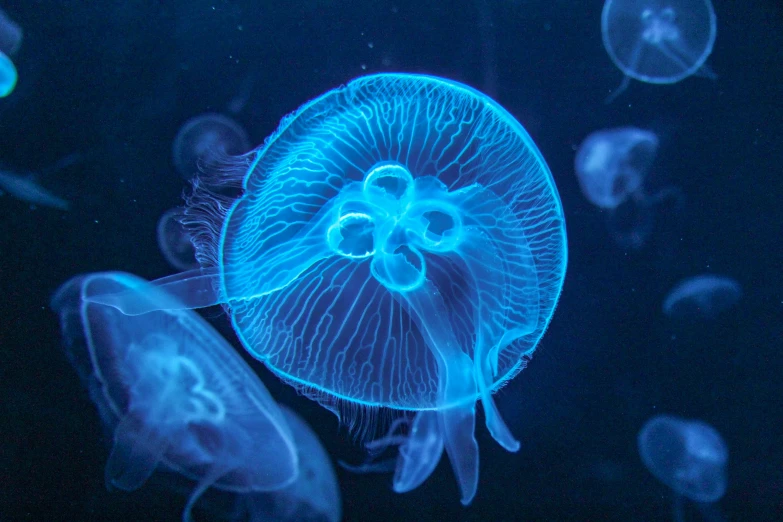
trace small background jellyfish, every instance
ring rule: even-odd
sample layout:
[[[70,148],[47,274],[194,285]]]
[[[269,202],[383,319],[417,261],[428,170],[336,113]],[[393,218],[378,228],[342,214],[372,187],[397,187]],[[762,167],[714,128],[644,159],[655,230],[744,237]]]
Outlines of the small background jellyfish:
[[[245,130],[234,120],[221,114],[213,113],[207,113],[192,118],[185,122],[178,132],[174,140],[172,152],[173,162],[178,173],[186,180],[190,180],[199,170],[200,166],[214,166],[220,162],[222,158],[242,154],[250,150],[250,144]]]
[[[574,167],[581,190],[587,199],[596,206],[608,210],[607,223],[610,234],[617,244],[622,247],[638,248],[644,245],[654,226],[654,206],[670,198],[681,206],[682,195],[677,188],[665,188],[651,195],[646,194],[644,187],[646,178],[655,159],[659,144],[658,138],[653,132],[633,127],[622,127],[596,131],[587,136],[580,146],[575,157]]]
[[[158,245],[161,252],[168,263],[173,267],[179,270],[190,270],[199,266],[195,256],[195,248],[191,240],[190,235],[180,220],[183,215],[183,208],[174,208],[165,212],[160,217],[156,228]]]
[[[742,295],[741,285],[733,279],[728,277],[710,274],[704,274],[685,279],[678,283],[667,295],[663,303],[663,312],[668,316],[683,319],[712,319],[735,305]]]
[[[716,35],[716,16],[710,0],[671,0],[664,2],[657,0],[605,0],[601,20],[601,28],[604,46],[612,61],[625,75],[621,84],[607,99],[605,103],[610,103],[626,89],[630,78],[652,84],[672,84],[696,73],[712,78],[716,77],[704,64],[712,50]]]
[[[210,487],[242,494],[279,489],[295,481],[298,474],[298,459],[291,433],[282,414],[262,384],[231,347],[202,319],[192,312],[158,312],[136,317],[128,317],[111,308],[89,303],[84,299],[95,292],[114,291],[146,285],[144,280],[125,273],[101,273],[75,277],[64,284],[52,298],[52,307],[60,316],[66,353],[87,388],[104,424],[113,432],[113,444],[105,470],[106,487],[131,491],[140,488],[157,468],[173,471],[196,482],[182,515],[183,521],[188,521],[195,502]],[[147,292],[148,298],[171,301],[171,297],[161,292]]]
[[[718,501],[725,493],[728,482],[726,472],[728,457],[728,449],[720,434],[711,426],[701,421],[684,419],[668,415],[658,415],[647,421],[639,433],[637,442],[640,456],[647,469],[659,480],[674,491],[674,521],[684,521],[682,501],[683,497],[700,504],[710,504]],[[707,506],[699,506],[708,521],[717,522],[723,519],[716,510]]]

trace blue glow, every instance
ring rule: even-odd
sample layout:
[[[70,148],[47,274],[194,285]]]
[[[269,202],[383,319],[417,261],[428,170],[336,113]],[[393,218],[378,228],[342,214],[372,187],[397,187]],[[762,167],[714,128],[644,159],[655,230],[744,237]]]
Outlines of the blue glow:
[[[638,449],[644,464],[653,475],[680,495],[698,502],[715,502],[723,496],[727,487],[726,467],[728,459],[728,449],[720,434],[713,428],[704,422],[679,418],[667,415],[659,415],[648,420],[638,435]]]
[[[2,52],[0,52],[0,98],[5,97],[11,94],[15,88],[18,78],[17,70],[11,59]]]
[[[114,441],[105,472],[107,486],[129,491],[139,488],[158,467],[177,472],[197,482],[183,513],[183,520],[190,520],[191,507],[209,486],[233,491],[266,491],[288,486],[298,477],[298,459],[293,439],[283,415],[262,384],[233,349],[199,316],[189,311],[160,311],[133,317],[124,315],[113,308],[91,303],[84,299],[89,295],[147,286],[144,280],[124,273],[100,273],[76,277],[65,283],[54,296],[52,306],[60,315],[67,354],[88,388],[105,424],[113,430]],[[146,297],[164,302],[173,300],[169,295],[146,288]]]
[[[243,346],[276,373],[332,410],[340,399],[353,404],[409,410],[431,410],[421,422],[421,436],[441,439],[458,478],[464,504],[471,502],[478,484],[478,447],[474,436],[476,399],[482,400],[488,430],[503,447],[512,452],[520,447],[503,422],[491,394],[526,365],[550,320],[564,280],[567,253],[564,216],[553,178],[538,149],[518,121],[491,99],[466,85],[425,75],[382,74],[359,78],[308,103],[282,121],[278,130],[256,152],[237,159],[235,169],[201,177],[187,206],[202,270],[180,274],[157,283],[192,307],[224,302]],[[156,309],[139,293],[129,292],[94,300],[135,315]],[[245,192],[225,211],[217,199],[221,185],[241,177]],[[402,469],[401,475],[427,478],[411,469]],[[409,460],[402,467],[422,465]]]
[[[710,0],[680,0],[670,4],[649,0],[645,1],[631,0],[606,0],[602,12],[601,29],[604,46],[612,61],[625,75],[623,82],[606,101],[610,102],[627,88],[629,78],[653,84],[669,84],[678,82],[698,72],[713,79],[716,75],[706,67],[705,63],[712,51],[716,35],[716,16]]]

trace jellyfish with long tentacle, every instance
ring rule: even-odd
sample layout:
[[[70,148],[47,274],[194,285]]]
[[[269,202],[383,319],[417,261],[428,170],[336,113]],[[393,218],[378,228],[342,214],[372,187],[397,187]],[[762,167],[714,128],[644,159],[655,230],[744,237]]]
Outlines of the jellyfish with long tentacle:
[[[669,0],[665,2],[658,0],[606,0],[602,9],[601,27],[604,46],[612,61],[625,74],[622,82],[605,101],[608,105],[627,89],[631,78],[647,83],[658,84],[673,84],[695,74],[713,79],[717,77],[705,63],[712,51],[717,31],[716,17],[711,0]]]
[[[106,487],[130,491],[141,487],[156,469],[174,471],[196,482],[183,513],[183,521],[189,521],[192,508],[203,493],[211,487],[240,494],[248,494],[285,488],[298,479],[298,453],[286,419],[263,385],[234,350],[218,333],[193,311],[163,310],[139,316],[127,316],[112,308],[88,302],[89,295],[147,286],[145,281],[129,274],[114,272],[89,274],[71,279],[58,290],[52,300],[52,307],[60,316],[66,353],[88,389],[104,423],[113,432],[113,445],[105,470]],[[174,299],[159,290],[147,288],[146,297],[164,308]]]
[[[357,408],[388,408],[411,411],[419,417],[416,437],[441,439],[460,486],[464,505],[470,503],[478,486],[479,454],[475,436],[476,400],[482,401],[487,428],[500,445],[511,452],[520,448],[495,406],[492,394],[526,366],[553,314],[565,274],[567,251],[563,211],[553,178],[539,150],[519,122],[490,98],[467,86],[441,78],[407,74],[382,74],[359,78],[308,103],[282,121],[280,127],[262,146],[221,169],[219,175],[198,177],[185,210],[202,268],[161,279],[154,284],[176,295],[184,308],[224,303],[242,345],[280,377],[354,424]],[[91,297],[131,315],[154,311],[143,289]],[[241,186],[242,195],[235,199],[224,195],[226,186]],[[416,476],[407,466],[422,466],[413,459],[406,459],[401,475]]]

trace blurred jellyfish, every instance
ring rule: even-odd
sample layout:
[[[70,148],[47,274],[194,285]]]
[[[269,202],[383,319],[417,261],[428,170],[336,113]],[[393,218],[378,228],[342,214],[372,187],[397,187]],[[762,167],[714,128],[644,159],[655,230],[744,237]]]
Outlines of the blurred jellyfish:
[[[167,211],[160,217],[157,227],[157,238],[159,249],[168,263],[175,268],[179,270],[190,270],[199,266],[195,256],[195,248],[192,243],[189,233],[182,224],[179,219],[183,214],[184,209],[180,208],[174,208]]]
[[[221,158],[243,154],[251,148],[246,132],[237,122],[223,115],[214,113],[207,113],[192,118],[185,122],[176,135],[173,146],[173,161],[177,171],[186,180],[192,179],[199,169],[199,165],[213,165],[220,162]]]
[[[680,190],[673,188],[665,188],[652,195],[647,195],[644,190],[644,183],[658,151],[659,140],[653,132],[633,127],[622,127],[596,131],[587,136],[578,149],[575,159],[575,170],[581,190],[589,201],[600,208],[608,210],[607,223],[610,234],[617,244],[622,247],[637,248],[643,245],[653,228],[654,220],[653,206],[669,198],[681,199]]]
[[[18,51],[21,46],[23,36],[23,32],[20,26],[9,17],[6,12],[0,9],[0,52],[11,57]]]
[[[53,297],[52,308],[59,314],[67,354],[88,389],[105,425],[113,431],[114,442],[105,470],[106,486],[129,491],[139,488],[158,467],[175,472],[197,482],[183,513],[183,520],[189,520],[192,507],[205,490],[211,487],[241,494],[279,489],[293,483],[298,475],[298,459],[291,432],[282,413],[263,385],[234,350],[206,322],[193,312],[158,312],[136,317],[125,316],[112,308],[87,302],[85,298],[97,292],[115,291],[147,285],[145,281],[129,274],[115,272],[91,274],[73,278],[64,284]],[[173,298],[160,291],[148,291],[145,296],[166,302]]]
[[[308,424],[289,408],[280,406],[292,434],[298,452],[299,472],[297,480],[288,486],[272,492],[251,494],[244,497],[238,497],[239,503],[244,502],[250,520],[286,522],[340,522],[342,514],[341,497],[336,475],[329,456]]]
[[[478,488],[479,450],[475,436],[476,402],[482,401],[485,423],[492,437],[509,452],[520,448],[494,402],[493,393],[525,368],[552,317],[565,276],[567,251],[564,211],[551,172],[534,142],[517,120],[491,98],[463,84],[442,78],[412,74],[380,74],[360,77],[309,102],[282,120],[279,129],[255,151],[234,159],[232,167],[199,177],[185,212],[196,231],[198,256],[203,268],[162,279],[154,284],[176,294],[188,308],[224,303],[244,347],[282,378],[360,429],[368,429],[348,413],[382,407],[415,412],[419,426],[408,448],[433,439],[442,441],[460,487],[462,504],[470,504]],[[145,314],[154,309],[139,291],[93,297],[128,314]],[[240,180],[244,193],[232,202],[215,195],[216,188]],[[427,478],[419,469],[435,469],[410,457],[400,475]]]
[[[712,319],[722,312],[734,306],[741,297],[742,293],[741,285],[736,281],[728,277],[709,274],[705,274],[686,279],[677,284],[668,294],[663,303],[663,311],[668,316],[682,318]]]
[[[603,8],[601,24],[604,47],[612,60],[625,76],[619,87],[607,98],[606,103],[610,103],[626,89],[630,78],[652,84],[673,84],[695,73],[712,78],[716,77],[704,64],[712,50],[716,35],[716,16],[710,0],[669,0],[665,2],[658,0],[606,0]]]
[[[57,196],[40,186],[35,180],[35,176],[31,175],[19,174],[9,171],[0,170],[0,195],[6,192],[20,200],[26,201],[34,205],[38,205],[65,211],[71,207],[69,202]]]
[[[678,521],[683,520],[682,507],[682,496],[700,504],[717,502],[724,495],[727,487],[727,473],[728,449],[720,434],[712,427],[704,422],[665,415],[658,415],[647,421],[639,433],[637,442],[641,459],[649,471],[659,480],[672,489],[675,495],[674,510],[674,518]],[[701,513],[708,515],[711,520],[720,517],[715,510],[703,509]]]
[[[12,61],[4,53],[0,52],[0,98],[6,97],[12,93],[16,85],[18,78],[17,71]]]

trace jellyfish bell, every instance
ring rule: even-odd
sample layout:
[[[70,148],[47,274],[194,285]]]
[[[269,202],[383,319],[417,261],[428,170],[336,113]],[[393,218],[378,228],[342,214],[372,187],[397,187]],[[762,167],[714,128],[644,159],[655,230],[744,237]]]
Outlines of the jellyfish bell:
[[[625,75],[622,83],[605,102],[609,103],[625,90],[630,78],[652,84],[670,84],[678,82],[698,72],[706,76],[715,77],[713,73],[706,67],[705,62],[712,51],[716,35],[716,16],[710,0],[671,0],[664,2],[657,0],[606,0],[602,12],[601,26],[604,46],[612,61]]]
[[[189,180],[195,176],[201,166],[213,166],[219,163],[227,156],[235,156],[247,152],[250,148],[249,140],[245,131],[237,122],[226,116],[215,113],[207,113],[192,118],[185,122],[176,135],[172,149],[173,161],[177,171],[184,179]]]
[[[742,295],[741,285],[735,280],[724,276],[709,274],[702,274],[684,280],[677,284],[668,294],[663,303],[663,312],[668,316],[678,318],[712,319],[735,305]]]
[[[344,417],[359,407],[435,412],[423,417],[421,439],[440,438],[457,476],[464,504],[470,503],[478,486],[478,447],[474,436],[477,399],[483,403],[487,428],[500,445],[511,452],[520,448],[498,412],[491,394],[525,367],[552,316],[563,283],[567,254],[563,210],[554,180],[538,148],[521,125],[493,100],[469,87],[450,80],[414,74],[381,74],[358,78],[311,101],[286,118],[261,147],[235,160],[235,169],[222,169],[219,176],[200,175],[186,209],[186,220],[192,228],[202,268],[155,281],[155,287],[173,293],[183,308],[225,303],[234,328],[245,348],[280,377]],[[106,304],[128,314],[144,314],[170,303],[151,303],[141,290],[91,296],[92,302]],[[228,179],[240,180],[245,193],[231,203],[214,196]]]
[[[174,208],[165,212],[159,219],[157,226],[157,238],[159,249],[168,263],[175,268],[182,271],[194,269],[199,266],[195,256],[195,250],[188,231],[180,221],[180,219],[184,214],[182,208]]]
[[[684,419],[667,415],[659,415],[649,419],[638,434],[638,449],[643,462],[649,471],[659,480],[680,495],[697,502],[715,502],[724,496],[727,486],[726,468],[728,459],[728,449],[720,434],[711,426],[701,421]]]
[[[202,318],[190,311],[160,311],[134,317],[124,315],[113,308],[94,304],[86,300],[89,295],[145,286],[145,281],[129,274],[116,272],[90,274],[73,278],[57,290],[51,305],[60,317],[66,353],[87,387],[105,426],[113,432],[113,446],[105,470],[107,487],[129,491],[139,488],[157,468],[174,472],[197,482],[183,513],[183,520],[189,520],[192,507],[204,491],[211,487],[237,493],[273,490],[290,485],[298,476],[298,458],[290,430],[283,415],[265,388],[240,357]],[[145,295],[170,308],[173,297],[149,288]]]
[[[589,201],[600,208],[614,209],[640,190],[656,156],[659,144],[658,137],[652,132],[634,127],[621,127],[596,131],[587,136],[581,144],[575,157],[575,171],[582,192]]]

